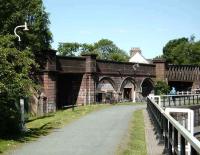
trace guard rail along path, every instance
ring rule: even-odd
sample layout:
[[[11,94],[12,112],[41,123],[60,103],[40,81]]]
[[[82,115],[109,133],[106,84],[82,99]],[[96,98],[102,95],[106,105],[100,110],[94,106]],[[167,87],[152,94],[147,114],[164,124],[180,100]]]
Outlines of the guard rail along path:
[[[163,96],[149,96],[147,99],[147,109],[149,113],[151,119],[155,127],[157,133],[161,142],[164,143],[164,153],[170,154],[181,155],[196,155],[200,154],[200,141],[193,136],[193,135],[194,119],[193,121],[194,114],[192,110],[184,108],[180,108],[178,109],[177,107],[186,105],[190,105],[199,104],[200,100],[200,96],[198,95],[175,95],[177,96],[169,95],[165,95]],[[188,117],[187,125],[188,127],[187,129],[170,114],[170,112],[178,112],[179,109],[182,112],[186,112]]]
[[[164,108],[167,107],[183,107],[196,105],[200,105],[200,94],[186,94],[182,95],[168,95],[152,96],[148,96],[153,99],[154,99],[155,102],[160,106]]]

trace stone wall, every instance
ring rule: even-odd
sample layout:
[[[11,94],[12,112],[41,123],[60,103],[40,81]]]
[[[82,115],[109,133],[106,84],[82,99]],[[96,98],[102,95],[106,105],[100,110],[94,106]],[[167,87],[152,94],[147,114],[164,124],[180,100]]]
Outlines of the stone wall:
[[[137,98],[141,95],[141,85],[142,81],[146,78],[154,79],[156,74],[155,71],[155,65],[151,64],[138,64],[126,62],[119,62],[100,60],[96,60],[96,55],[84,55],[81,57],[70,57],[56,56],[55,52],[51,51],[47,54],[46,65],[43,71],[43,83],[44,93],[47,98],[47,103],[52,107],[51,111],[55,111],[56,107],[63,107],[63,104],[74,104],[80,105],[91,104],[96,102],[97,88],[98,83],[103,77],[107,77],[111,78],[114,82],[116,86],[115,98],[119,98],[120,94],[122,90],[120,88],[123,82],[124,81],[129,78],[129,80],[131,79],[134,85],[134,91]],[[70,103],[63,102],[65,94],[69,96],[67,97],[71,97],[74,99],[69,100]],[[58,99],[62,96],[62,100]],[[58,103],[61,101],[62,103]]]
[[[50,112],[54,112],[56,109],[56,89],[57,91],[56,84],[56,77],[54,73],[50,73],[46,72],[45,74],[44,72],[43,79],[43,85],[44,93],[47,98],[47,108],[48,110],[46,111]]]
[[[142,85],[146,79],[149,83],[149,84],[153,86],[155,81],[158,80],[167,81],[167,75],[169,68],[165,60],[157,59],[153,60],[153,64],[148,64],[125,62],[120,62],[101,60],[96,59],[96,55],[84,55],[81,57],[70,57],[56,56],[56,51],[47,51],[46,56],[42,59],[45,59],[41,77],[43,78],[42,83],[44,96],[46,96],[46,100],[47,106],[48,111],[55,111],[57,106],[62,108],[64,105],[75,104],[80,105],[91,104],[96,102],[97,88],[101,80],[106,78],[111,80],[111,82],[114,86],[114,99],[119,100],[122,96],[122,90],[123,82],[127,80],[133,83],[134,87],[134,92],[135,100],[143,98],[142,89]],[[199,76],[194,76],[199,80],[193,81],[193,88],[199,88],[200,84]],[[198,72],[199,75],[199,70],[195,69],[194,73]],[[63,103],[59,103],[60,100]],[[66,104],[65,101],[65,96],[66,98]],[[62,98],[62,100],[58,99]]]
[[[155,68],[156,78],[157,82],[158,80],[162,81],[166,81],[167,83],[166,78],[166,69],[167,71],[166,65],[166,61],[162,59],[157,59],[153,60],[153,65],[154,63],[156,67]]]
[[[150,81],[152,83],[152,87],[154,83],[154,78],[150,79],[152,78],[147,77],[131,76],[127,76],[111,75],[101,75],[96,83],[100,83],[100,81],[105,80],[103,79],[110,81],[110,83],[112,83],[114,90],[115,96],[115,100],[120,100],[123,91],[124,83],[125,82],[129,81],[130,82],[134,85],[134,96],[133,101],[138,101],[143,99],[142,92],[142,84],[145,79]]]
[[[47,105],[47,112],[54,112],[56,109],[56,95],[57,85],[56,87],[57,81],[57,73],[56,64],[57,66],[56,59],[56,51],[52,50],[53,51],[46,51],[46,65],[44,67],[42,78],[43,89],[42,89],[44,92],[44,96],[46,96],[46,101],[45,101]]]
[[[96,89],[95,89],[96,87],[96,83],[93,75],[89,74],[84,74],[82,79],[81,82],[80,91],[79,89],[78,97],[76,103],[79,105],[84,105],[88,104],[95,103],[96,98],[95,100],[96,95],[95,97],[96,92],[95,94]]]
[[[109,61],[101,60],[97,60],[97,65],[96,63],[97,69],[97,73],[105,75],[105,74],[108,75],[108,74],[111,75],[130,76],[144,76],[155,77],[155,65],[151,64],[139,64],[127,62],[119,62]]]

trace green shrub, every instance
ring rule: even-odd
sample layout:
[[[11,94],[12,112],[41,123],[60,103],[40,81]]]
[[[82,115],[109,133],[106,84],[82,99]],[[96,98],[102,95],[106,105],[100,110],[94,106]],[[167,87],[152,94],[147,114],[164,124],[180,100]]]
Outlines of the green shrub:
[[[13,134],[14,133],[19,132],[20,126],[20,117],[19,98],[23,98],[30,95],[30,87],[34,87],[35,85],[32,80],[30,74],[35,63],[32,53],[28,50],[28,48],[24,50],[20,50],[17,47],[15,40],[15,37],[11,35],[0,35],[0,135],[1,137],[7,135]]]
[[[155,87],[155,94],[158,95],[162,95],[170,93],[169,92],[170,87],[169,87],[167,83],[163,81],[157,81]]]
[[[18,108],[16,106],[17,102],[16,104],[14,100],[8,100],[7,98],[3,97],[1,97],[0,100],[0,127],[0,137],[4,137],[8,135],[13,135],[20,132],[20,112]]]

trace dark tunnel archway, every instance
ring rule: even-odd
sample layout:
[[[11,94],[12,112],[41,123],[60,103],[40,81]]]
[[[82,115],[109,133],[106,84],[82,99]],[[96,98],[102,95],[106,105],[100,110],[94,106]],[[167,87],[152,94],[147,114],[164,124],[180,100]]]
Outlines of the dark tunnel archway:
[[[147,97],[154,89],[154,85],[152,80],[149,78],[145,78],[147,79],[144,79],[141,85],[142,95],[143,97]]]

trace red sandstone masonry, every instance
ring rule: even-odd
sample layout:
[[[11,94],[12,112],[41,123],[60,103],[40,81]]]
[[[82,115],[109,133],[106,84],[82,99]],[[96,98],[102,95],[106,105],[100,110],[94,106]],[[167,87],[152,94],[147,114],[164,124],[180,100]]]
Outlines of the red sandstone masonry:
[[[111,77],[111,75],[119,86],[123,80],[128,77],[131,77],[136,80],[137,86],[138,92],[140,88],[140,84],[141,80],[137,80],[138,79],[151,78],[155,78],[155,65],[151,64],[140,64],[139,70],[135,71],[132,67],[134,63],[127,63],[117,62],[111,61],[97,60],[95,55],[85,55],[82,57],[68,57],[56,56],[54,52],[50,52],[49,56],[47,53],[47,61],[45,69],[43,73],[43,86],[45,94],[47,98],[48,103],[52,103],[52,104],[56,105],[57,89],[57,77],[63,74],[77,74],[78,76],[83,75],[81,81],[72,81],[72,90],[68,91],[73,91],[78,89],[78,96],[75,101],[77,105],[92,103],[96,102],[96,85],[99,81],[98,79],[102,76],[106,76]]]
[[[164,60],[157,59],[153,60],[153,62],[156,66],[155,70],[156,74],[156,80],[166,81],[166,61]]]

